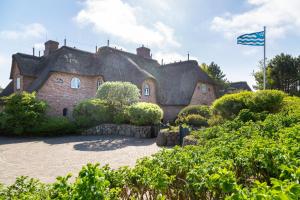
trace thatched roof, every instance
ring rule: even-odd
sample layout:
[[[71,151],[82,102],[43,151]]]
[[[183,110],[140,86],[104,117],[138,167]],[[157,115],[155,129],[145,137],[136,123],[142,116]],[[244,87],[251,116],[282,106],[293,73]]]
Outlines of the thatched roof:
[[[128,81],[140,86],[145,79],[153,79],[157,85],[157,93],[158,103],[162,105],[186,105],[190,102],[193,92],[198,81],[214,84],[207,74],[200,69],[197,62],[192,60],[164,65],[160,65],[156,60],[150,58],[146,58],[127,52],[108,47],[101,47],[97,53],[92,53],[69,47],[64,46],[45,57],[36,57],[18,53],[13,56],[13,63],[15,60],[20,68],[21,74],[36,77],[35,81],[31,85],[28,90],[30,91],[37,91],[48,78],[51,72],[60,72],[91,76],[103,76],[106,81]]]

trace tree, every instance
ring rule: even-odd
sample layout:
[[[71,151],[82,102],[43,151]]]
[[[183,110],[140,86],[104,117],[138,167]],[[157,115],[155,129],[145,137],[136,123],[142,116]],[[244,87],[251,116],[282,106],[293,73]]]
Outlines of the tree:
[[[3,89],[0,85],[0,93],[2,93]]]
[[[224,91],[228,86],[228,82],[226,78],[225,78],[226,76],[221,69],[216,63],[212,62],[208,65],[204,63],[203,63],[200,65],[201,69],[207,73],[215,82],[217,84],[216,91],[218,96],[221,96]]]
[[[291,94],[300,95],[300,57],[295,58],[290,55],[281,53],[281,54],[276,56],[268,62],[266,69],[266,87],[269,89],[276,89],[281,90],[287,93]],[[260,62],[260,70],[254,73],[253,76],[255,77],[257,84],[255,88],[259,89],[263,89],[263,68]]]
[[[121,108],[125,106],[128,106],[139,101],[140,96],[140,92],[136,85],[133,84],[129,82],[105,82],[105,83],[101,85],[97,92],[97,93],[96,97],[101,99],[105,101],[111,105],[115,107],[119,107]]]

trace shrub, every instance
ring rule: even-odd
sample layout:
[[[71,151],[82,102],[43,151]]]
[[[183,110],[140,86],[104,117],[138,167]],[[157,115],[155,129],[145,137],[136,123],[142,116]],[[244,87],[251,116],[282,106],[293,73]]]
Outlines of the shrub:
[[[186,116],[191,114],[195,114],[203,116],[205,118],[209,118],[211,114],[210,112],[210,108],[208,106],[204,105],[190,105],[192,106],[188,106],[184,108],[179,112],[178,117]]]
[[[90,99],[81,102],[77,105],[76,106],[73,111],[73,116],[76,124],[81,127],[88,127],[96,125],[103,123],[108,123],[112,122],[113,115],[111,106],[108,105],[105,101],[98,99]]]
[[[37,126],[39,122],[44,120],[46,110],[47,106],[46,102],[37,99],[35,93],[22,92],[22,93],[13,94],[7,97],[3,97],[5,105],[3,112],[1,115],[1,125],[5,132],[19,135],[22,134],[30,133],[31,129]]]
[[[221,116],[217,114],[215,114],[211,116],[208,120],[208,122],[207,120],[209,126],[212,126],[219,125],[225,122],[225,119]]]
[[[235,117],[239,112],[240,110],[245,109],[247,108],[246,103],[247,100],[251,97],[253,93],[251,92],[240,92],[242,93],[230,94],[225,95],[213,102],[212,108],[214,113],[216,114],[217,113],[223,117],[227,119],[231,119]]]
[[[128,107],[128,112],[129,118],[131,123],[135,125],[152,125],[159,124],[163,116],[163,112],[161,108],[158,105],[150,103],[143,102],[139,102]]]
[[[176,120],[176,124],[185,124],[196,127],[204,127],[208,126],[208,124],[207,119],[202,116],[198,114],[191,114],[186,116],[180,117]]]
[[[123,108],[125,109],[115,111],[114,114],[113,119],[113,123],[118,124],[126,124],[130,122],[130,120],[128,114],[127,108]]]
[[[133,84],[129,82],[105,82],[105,83],[101,85],[97,92],[97,93],[96,97],[101,99],[105,101],[111,105],[119,107],[128,106],[139,101],[140,96],[140,92],[136,85]]]
[[[75,124],[65,117],[50,117],[48,118],[32,129],[31,134],[36,135],[49,136],[64,135],[68,134],[72,134],[76,133],[76,128]]]
[[[284,92],[276,90],[263,90],[253,93],[252,98],[248,101],[246,103],[248,108],[253,112],[260,112],[267,111],[271,113],[275,113],[279,111],[281,109],[284,97],[288,96],[284,93]]]

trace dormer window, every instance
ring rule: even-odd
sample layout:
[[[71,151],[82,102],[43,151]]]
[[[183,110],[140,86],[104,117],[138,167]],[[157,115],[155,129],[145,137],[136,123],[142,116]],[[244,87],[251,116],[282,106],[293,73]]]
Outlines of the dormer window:
[[[145,84],[143,89],[144,93],[144,96],[150,96],[150,88],[148,84]]]
[[[21,86],[19,85],[21,85],[21,81],[20,77],[17,77],[16,82],[16,89],[19,90],[20,90]]]
[[[76,77],[74,77],[73,79],[72,77],[71,84],[71,88],[75,89],[79,89],[80,87],[80,79]]]

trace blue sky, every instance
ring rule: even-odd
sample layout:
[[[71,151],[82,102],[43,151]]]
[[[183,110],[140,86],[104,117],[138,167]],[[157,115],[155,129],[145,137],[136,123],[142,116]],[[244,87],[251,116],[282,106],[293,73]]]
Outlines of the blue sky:
[[[96,45],[104,47],[108,38],[111,45],[133,53],[138,46],[143,44],[149,47],[153,55],[159,62],[163,59],[165,63],[187,59],[187,52],[190,52],[191,58],[197,59],[199,63],[209,63],[213,61],[219,65],[230,81],[247,81],[252,86],[255,82],[251,74],[253,70],[257,70],[257,62],[263,58],[263,47],[236,46],[236,37],[240,34],[262,30],[265,24],[267,28],[267,57],[271,58],[275,55],[282,52],[298,56],[300,52],[300,1],[296,0],[174,0],[58,0],[2,0],[0,4],[0,86],[5,87],[9,80],[9,76],[12,54],[19,52],[32,54],[32,47],[35,46],[36,52],[43,51],[43,43],[48,39],[56,40],[62,44],[65,37],[67,38],[67,45],[94,52]]]

